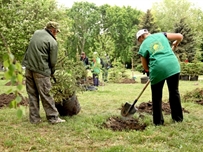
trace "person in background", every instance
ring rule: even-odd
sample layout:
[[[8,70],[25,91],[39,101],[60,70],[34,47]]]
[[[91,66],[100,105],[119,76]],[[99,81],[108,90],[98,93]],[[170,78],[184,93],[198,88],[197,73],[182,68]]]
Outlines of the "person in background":
[[[82,51],[80,61],[83,61],[84,65],[86,68],[87,70],[89,67],[89,60],[84,51],[83,53]]]
[[[111,66],[110,59],[108,55],[108,53],[107,55],[105,52],[104,57],[101,58],[102,70],[102,77],[104,82],[107,82],[108,80],[108,71]]]
[[[180,96],[179,89],[179,83],[180,65],[178,60],[176,56],[173,51],[179,44],[183,40],[183,35],[179,33],[160,33],[150,34],[147,29],[142,29],[137,32],[136,37],[139,43],[141,43],[139,50],[139,54],[141,55],[141,61],[144,68],[146,72],[149,72],[149,76],[151,84],[152,99],[153,109],[153,123],[156,125],[164,125],[164,119],[162,113],[162,95],[163,87],[166,80],[169,92],[169,101],[171,110],[171,114],[173,121],[178,122],[183,122],[183,115]],[[168,41],[173,41],[172,49]]]
[[[41,122],[40,111],[40,98],[45,111],[46,117],[49,123],[55,124],[58,123],[65,122],[65,120],[59,118],[57,110],[55,106],[55,102],[53,98],[50,94],[51,85],[50,76],[53,76],[55,71],[55,65],[57,61],[57,57],[58,49],[56,38],[57,33],[60,32],[58,23],[51,21],[47,23],[45,28],[40,30],[36,30],[33,35],[30,41],[22,63],[22,65],[26,67],[25,75],[26,79],[26,88],[29,100],[29,119],[31,123],[36,124]]]
[[[92,69],[93,79],[93,85],[98,87],[99,85],[99,78],[101,65],[101,61],[99,57],[99,54],[96,52],[94,52],[93,55]]]

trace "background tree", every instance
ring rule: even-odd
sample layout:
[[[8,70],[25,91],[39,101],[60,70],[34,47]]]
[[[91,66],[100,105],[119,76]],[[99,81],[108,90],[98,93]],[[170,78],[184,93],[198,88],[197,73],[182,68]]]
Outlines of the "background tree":
[[[64,24],[65,21],[67,26],[68,25],[66,17],[65,19],[63,13],[65,13],[63,9],[58,9],[55,0],[43,0],[39,1],[31,0],[27,1],[21,0],[6,1],[0,0],[0,8],[1,6],[0,13],[0,29],[5,38],[6,41],[13,55],[15,56],[16,60],[22,60],[22,56],[23,57],[30,38],[36,29],[43,29],[48,21],[50,20],[54,20],[59,22],[59,24],[61,20]],[[6,50],[4,45],[1,40],[0,42],[0,51],[1,49],[0,55],[1,53],[0,58],[3,56],[1,55],[6,53]],[[66,31],[66,33],[68,33],[66,29],[61,31]]]
[[[190,21],[193,15],[192,10],[192,3],[187,0],[162,0],[161,2],[157,2],[153,4],[152,9],[151,9],[157,23],[161,29],[161,31],[167,31],[172,32],[174,28],[175,23],[179,22],[179,19],[182,18],[187,18],[188,23]]]
[[[136,32],[137,28],[136,26],[139,22],[139,16],[141,15],[141,11],[134,9],[130,7],[122,7],[115,6],[111,7],[107,5],[105,5],[101,7],[102,17],[102,24],[103,30],[109,34],[111,36],[115,43],[115,51],[114,58],[120,58],[121,62],[124,63],[131,63],[131,46],[133,45],[134,33]]]
[[[191,62],[196,58],[194,58],[196,54],[195,47],[196,43],[195,42],[195,38],[194,40],[195,35],[192,30],[189,26],[185,21],[186,20],[182,19],[176,24],[175,23],[174,31],[175,33],[179,33],[183,34],[184,38],[182,42],[180,44],[175,51],[175,52],[178,56],[180,60],[181,61],[185,61],[186,59],[190,62]]]
[[[151,12],[151,10],[147,10],[146,14],[142,14],[144,15],[142,16],[140,22],[138,26],[139,27],[138,30],[142,29],[146,29],[151,33],[155,33],[160,32],[160,29],[156,23],[153,16]],[[138,54],[139,48],[139,44],[136,37],[136,33],[135,32],[134,41],[134,45],[132,49],[133,54],[132,58],[133,56],[133,62],[134,60],[135,68],[140,62],[141,64],[140,57]]]
[[[67,55],[70,57],[74,58],[76,54],[77,51],[79,54],[84,51],[87,55],[89,52],[89,50],[91,46],[94,50],[95,49],[94,44],[95,38],[99,35],[100,31],[100,16],[98,7],[93,3],[83,2],[75,2],[72,7],[71,9],[67,10],[67,14],[70,19],[72,19],[72,26],[70,30],[73,34],[72,35],[68,37],[67,44]]]
[[[191,30],[192,33],[195,33],[195,37],[191,38],[193,39],[195,39],[191,41],[195,41],[195,51],[196,54],[199,53],[199,49],[203,32],[202,30],[203,26],[203,12],[192,3],[192,1],[186,0],[163,0],[160,2],[154,3],[152,7],[152,13],[154,16],[157,23],[161,29],[161,31],[172,32],[174,32],[174,25],[178,23],[180,19],[184,18],[184,22],[187,23],[187,24]],[[193,60],[192,57],[194,55],[190,55],[190,61]],[[181,45],[183,46],[181,47],[185,47],[186,51],[187,50],[186,46]],[[194,50],[192,51],[193,53],[194,51]],[[188,54],[188,52],[185,53]]]
[[[104,33],[102,33],[102,34],[98,36],[97,41],[96,40],[94,44],[96,48],[96,49],[99,54],[101,58],[104,58],[107,53],[108,55],[109,56],[111,60],[113,60],[113,56],[115,52],[115,44],[113,40],[108,34]],[[89,55],[90,57],[92,56],[90,55]],[[93,52],[92,53],[93,55]]]

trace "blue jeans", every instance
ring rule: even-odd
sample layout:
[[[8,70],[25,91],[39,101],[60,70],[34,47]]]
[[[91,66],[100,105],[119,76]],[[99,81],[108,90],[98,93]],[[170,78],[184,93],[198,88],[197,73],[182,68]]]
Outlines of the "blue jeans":
[[[182,109],[180,96],[179,91],[179,73],[178,73],[167,78],[154,85],[151,85],[152,96],[153,110],[153,123],[156,125],[162,125],[164,122],[164,120],[162,112],[162,94],[163,88],[165,81],[166,80],[169,92],[169,102],[171,110],[171,115],[173,120],[179,122],[183,121],[183,114]]]

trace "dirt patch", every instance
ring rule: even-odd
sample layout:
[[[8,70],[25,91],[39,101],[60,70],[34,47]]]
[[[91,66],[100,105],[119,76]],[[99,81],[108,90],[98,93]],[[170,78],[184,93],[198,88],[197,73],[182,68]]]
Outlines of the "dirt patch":
[[[122,78],[124,79],[121,79],[121,81],[117,83],[129,84],[134,83],[139,83],[137,82],[133,79],[126,78]]]
[[[119,82],[113,82],[115,83],[126,84],[139,83],[133,79],[127,78],[121,78],[123,79],[119,80]],[[84,80],[84,79],[79,82],[82,84],[88,86],[93,86],[93,78],[90,76],[85,79],[87,80]],[[100,80],[99,84],[100,86],[104,86],[105,84],[106,83]]]
[[[116,117],[114,116],[107,119],[105,123],[103,123],[103,126],[106,128],[110,129],[114,131],[124,131],[133,130],[140,131],[144,130],[147,126],[147,125],[142,123],[142,120],[144,117],[145,116],[141,113],[145,113],[152,114],[152,102],[148,101],[150,102],[144,102],[137,106],[135,107],[138,109],[137,113],[139,113],[139,117],[140,118],[136,119],[133,117],[127,119],[127,118],[120,117]],[[165,115],[167,115],[171,114],[170,106],[169,103],[163,102],[162,103],[162,111],[163,111]],[[182,109],[184,113],[189,113],[189,111],[188,111],[183,108],[184,109]]]
[[[136,119],[132,117],[133,118],[125,118],[113,116],[113,117],[108,118],[106,122],[104,124],[103,122],[103,127],[106,128],[110,129],[114,131],[123,131],[134,130],[141,131],[145,129],[147,125],[145,124],[140,123],[139,119]]]
[[[8,94],[3,93],[3,94],[0,95],[0,108],[7,107],[9,106],[10,102],[16,98],[16,95],[12,93]],[[29,98],[25,97],[20,96],[23,98],[22,101],[17,105],[21,105],[26,106],[28,105],[28,99]]]
[[[189,102],[194,102],[198,104],[203,105],[203,88],[197,88],[193,90],[189,92],[188,92],[183,96],[183,100],[186,102],[191,101]]]
[[[144,102],[142,103],[138,106],[135,107],[138,109],[138,112],[143,113],[144,112],[150,114],[152,114],[152,103],[150,100],[149,102]],[[162,102],[162,111],[163,111],[165,115],[167,115],[171,114],[171,111],[169,102]],[[184,113],[189,113],[189,111],[188,111],[183,108],[182,109]]]
[[[203,105],[203,100],[201,100],[197,101],[199,100],[194,101],[198,104]]]

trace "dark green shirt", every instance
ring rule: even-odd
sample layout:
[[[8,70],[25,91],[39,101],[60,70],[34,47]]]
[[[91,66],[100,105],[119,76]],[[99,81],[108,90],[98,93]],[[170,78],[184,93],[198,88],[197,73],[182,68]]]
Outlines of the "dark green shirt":
[[[26,68],[30,70],[41,74],[47,76],[49,76],[55,72],[55,65],[57,61],[57,58],[58,48],[56,40],[52,34],[47,30],[43,29],[44,30],[39,30],[35,31],[35,32],[31,39],[25,55],[24,59],[22,63]]]
[[[171,48],[170,44],[169,44],[168,40],[163,33],[155,33],[157,34],[152,34],[146,37],[146,38],[142,43],[139,50],[139,54],[145,58],[149,60],[149,69],[151,85],[155,84],[171,76],[180,72],[180,67],[179,62],[176,56]]]

